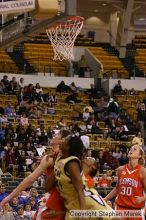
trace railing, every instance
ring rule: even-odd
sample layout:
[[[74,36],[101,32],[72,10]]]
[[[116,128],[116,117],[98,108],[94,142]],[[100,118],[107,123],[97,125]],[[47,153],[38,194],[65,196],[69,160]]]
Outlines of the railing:
[[[22,20],[19,20],[9,25],[2,29],[2,41],[5,40],[6,40],[16,35],[17,34],[22,32],[23,30],[24,32],[25,27],[25,23],[24,19],[20,19]]]
[[[6,28],[7,26],[8,28],[10,24],[11,25],[15,23],[16,21],[20,21],[20,20],[24,19],[24,14],[20,14],[22,15],[17,15],[19,16],[15,17],[12,19],[3,24],[0,24],[0,31]]]
[[[116,68],[109,70],[106,71],[106,69],[103,73],[103,78],[109,79],[110,78],[123,78],[122,75],[122,74],[126,73],[125,71],[127,71],[127,75],[128,76],[129,75],[128,71],[126,69],[122,68],[124,69],[114,69]],[[122,70],[124,72],[122,73]]]
[[[24,14],[22,14],[16,17],[15,17],[9,21],[5,23],[0,25],[0,30],[2,34],[1,41],[6,40],[22,32],[27,31],[27,29],[31,26],[32,26],[33,21],[31,17],[26,13]]]

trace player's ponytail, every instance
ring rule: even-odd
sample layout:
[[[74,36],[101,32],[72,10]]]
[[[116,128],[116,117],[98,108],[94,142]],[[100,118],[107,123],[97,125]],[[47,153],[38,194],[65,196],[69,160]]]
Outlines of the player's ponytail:
[[[140,157],[138,163],[142,165],[145,165],[145,155],[144,151],[140,145],[139,147],[139,151],[141,158]]]

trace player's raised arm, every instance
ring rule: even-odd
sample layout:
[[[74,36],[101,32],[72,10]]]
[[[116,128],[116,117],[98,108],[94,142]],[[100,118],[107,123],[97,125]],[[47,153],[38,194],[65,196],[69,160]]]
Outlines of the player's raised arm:
[[[14,197],[18,196],[20,192],[21,192],[29,187],[36,181],[39,176],[43,174],[47,167],[48,167],[53,164],[53,158],[51,158],[46,155],[47,156],[44,156],[40,163],[40,165],[28,176],[12,191],[13,192],[9,194],[0,204],[0,206],[4,206],[7,203]]]

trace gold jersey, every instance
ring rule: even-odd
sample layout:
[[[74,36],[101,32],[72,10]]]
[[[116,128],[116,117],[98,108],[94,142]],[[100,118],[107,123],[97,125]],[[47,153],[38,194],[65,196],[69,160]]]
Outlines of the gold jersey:
[[[60,157],[57,158],[55,164],[54,168],[55,176],[57,184],[57,187],[62,197],[64,198],[65,202],[65,206],[68,212],[66,216],[66,219],[77,219],[75,218],[70,218],[69,215],[69,211],[74,210],[80,210],[80,206],[78,198],[78,194],[75,189],[73,185],[70,177],[66,170],[67,164],[71,161],[76,161],[79,165],[81,168],[81,163],[79,159],[78,158],[74,156],[70,156],[70,157],[64,159]],[[107,204],[97,192],[95,189],[88,189],[86,185],[83,183],[84,187],[85,200],[86,204],[86,209],[89,210],[99,210],[108,211],[112,210],[110,206],[107,205]],[[83,181],[84,182],[84,177],[81,171],[81,174]],[[106,219],[110,219],[108,218],[103,218]]]

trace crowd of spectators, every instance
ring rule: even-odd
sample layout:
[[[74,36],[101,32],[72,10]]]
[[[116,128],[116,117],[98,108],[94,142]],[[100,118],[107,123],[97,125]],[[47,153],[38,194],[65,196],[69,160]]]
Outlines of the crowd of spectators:
[[[146,113],[146,109],[145,104],[146,106],[146,102],[145,98],[140,97],[142,98],[140,99],[138,99],[136,104],[135,109],[137,113],[137,117],[138,127],[141,132],[142,138],[144,138],[145,134],[145,129]],[[133,87],[131,90],[125,89],[127,88],[123,89],[122,86],[122,85],[120,80],[118,80],[117,84],[114,86],[113,91],[113,96],[115,97],[117,95],[124,95],[124,96],[128,95],[132,96],[136,96],[138,95],[138,91],[136,91]]]
[[[77,87],[74,82],[68,86],[62,81],[57,87],[55,92],[50,92],[44,93],[38,82],[35,86],[31,84],[26,86],[22,77],[18,83],[14,76],[10,81],[7,76],[4,76],[0,83],[0,93],[3,94],[15,95],[17,97],[17,101],[13,107],[10,101],[8,102],[6,107],[0,106],[0,156],[1,162],[5,161],[5,171],[13,174],[14,168],[16,172],[16,176],[22,178],[26,176],[28,172],[32,172],[38,164],[40,156],[47,151],[50,141],[57,132],[62,128],[69,129],[73,133],[80,136],[86,149],[88,156],[94,158],[99,164],[99,171],[94,178],[94,186],[99,187],[111,187],[115,186],[117,180],[115,171],[118,166],[126,164],[128,160],[127,155],[127,146],[117,143],[114,148],[106,147],[105,149],[101,149],[97,143],[94,150],[90,150],[90,143],[89,136],[95,134],[103,134],[104,140],[123,141],[129,141],[129,135],[136,134],[135,141],[133,138],[133,143],[139,141],[143,147],[144,143],[141,134],[124,111],[123,111],[115,100],[105,95],[101,97],[98,96],[98,91],[92,84],[90,89],[83,91],[89,100],[89,103],[83,106],[79,104],[84,102],[80,99],[79,94],[82,89]],[[14,198],[10,203],[5,206],[6,213],[14,213],[15,219],[20,219],[22,215],[24,219],[29,220],[34,211],[36,210],[40,200],[40,196],[35,188],[31,188],[21,194],[18,198]],[[43,114],[56,114],[55,110],[55,106],[57,103],[57,92],[68,92],[68,95],[64,101],[73,107],[73,114],[71,119],[71,123],[67,125],[63,117],[59,119],[55,126],[47,129],[40,123],[36,129],[29,122],[30,119],[36,119],[41,121]],[[43,175],[32,185],[35,187],[43,187],[44,177]],[[5,191],[5,185],[1,182],[0,193],[0,202],[7,194]],[[18,121],[18,125],[15,127],[11,120],[13,118]],[[100,122],[104,122],[104,130],[100,126]]]

